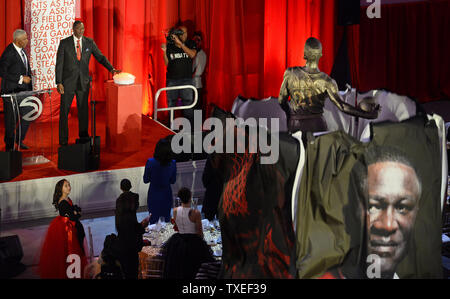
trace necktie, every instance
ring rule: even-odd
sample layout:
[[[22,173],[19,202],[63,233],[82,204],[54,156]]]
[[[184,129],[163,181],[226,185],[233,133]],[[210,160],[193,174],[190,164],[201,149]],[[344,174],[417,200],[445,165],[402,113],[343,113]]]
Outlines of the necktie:
[[[28,72],[28,68],[26,56],[23,50],[21,52],[22,59],[27,72]]]
[[[81,58],[81,52],[80,41],[78,38],[77,43],[77,58],[80,62]]]

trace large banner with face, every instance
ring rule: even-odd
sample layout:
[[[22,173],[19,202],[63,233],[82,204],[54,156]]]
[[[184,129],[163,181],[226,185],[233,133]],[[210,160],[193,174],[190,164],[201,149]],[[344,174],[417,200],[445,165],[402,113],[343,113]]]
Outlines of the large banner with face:
[[[370,143],[361,143],[341,131],[322,136],[308,144],[308,159],[300,189],[300,195],[297,213],[297,266],[300,278],[438,278],[442,277],[441,246],[441,169],[442,165],[438,132],[435,121],[419,116],[400,123],[387,122],[371,125],[372,137]]]
[[[29,45],[30,66],[33,74],[33,90],[51,89],[56,88],[55,81],[55,68],[57,51],[60,40],[72,34],[72,25],[75,20],[75,16],[76,0],[25,0],[25,29],[28,33],[30,42]]]

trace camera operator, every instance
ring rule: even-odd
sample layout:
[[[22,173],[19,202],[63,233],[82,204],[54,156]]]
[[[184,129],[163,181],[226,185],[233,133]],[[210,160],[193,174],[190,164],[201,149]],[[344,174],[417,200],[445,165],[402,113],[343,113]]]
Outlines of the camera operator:
[[[167,87],[186,85],[193,85],[192,72],[192,68],[193,60],[197,53],[195,42],[187,39],[188,35],[186,26],[181,26],[176,29],[172,29],[167,36],[167,45],[164,43],[161,47],[164,52],[164,60],[167,67]],[[167,91],[168,105],[170,107],[175,107],[179,96],[182,100],[182,106],[192,105],[194,99],[193,90],[191,89],[180,89],[180,90]],[[193,124],[193,109],[183,110],[183,115]]]

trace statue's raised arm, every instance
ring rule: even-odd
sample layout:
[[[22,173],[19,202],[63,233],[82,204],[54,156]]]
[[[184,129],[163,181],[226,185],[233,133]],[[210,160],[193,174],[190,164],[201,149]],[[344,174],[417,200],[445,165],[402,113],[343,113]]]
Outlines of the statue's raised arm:
[[[372,119],[377,118],[380,110],[379,105],[364,105],[365,109],[354,107],[344,102],[339,93],[336,82],[326,74],[320,71],[318,67],[319,60],[322,56],[322,46],[319,40],[311,37],[306,42],[304,52],[304,58],[307,62],[305,67],[296,67],[288,68],[285,72],[279,95],[279,102],[282,108],[287,114],[289,131],[293,133],[299,130],[306,132],[310,132],[327,131],[326,123],[323,118],[323,108],[327,97],[343,112],[354,116]]]

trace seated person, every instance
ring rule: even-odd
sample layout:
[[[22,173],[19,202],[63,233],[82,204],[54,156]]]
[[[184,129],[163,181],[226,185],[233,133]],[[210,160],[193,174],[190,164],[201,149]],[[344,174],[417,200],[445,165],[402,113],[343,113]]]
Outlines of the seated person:
[[[117,250],[118,246],[118,240],[117,235],[111,234],[105,237],[104,246],[98,263],[100,263],[100,273],[94,276],[97,279],[114,280],[121,279],[125,278],[124,272],[121,264],[119,260],[119,254]]]
[[[194,279],[202,263],[213,262],[214,260],[211,248],[206,243],[203,238],[203,229],[201,221],[201,213],[197,210],[191,209],[191,199],[192,195],[190,190],[186,188],[181,188],[178,193],[178,197],[181,201],[182,205],[173,211],[174,219],[179,232],[171,236],[167,242],[163,245],[164,269],[163,277],[171,279]]]

